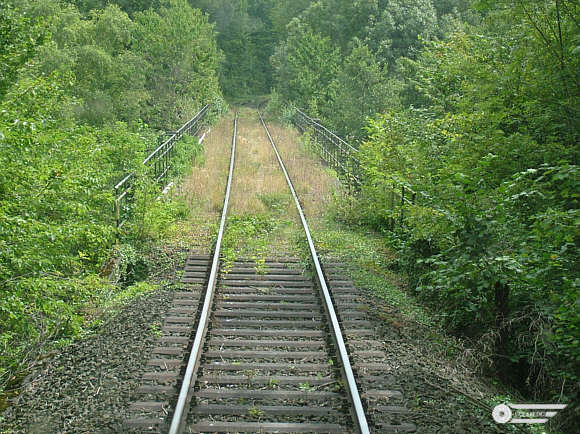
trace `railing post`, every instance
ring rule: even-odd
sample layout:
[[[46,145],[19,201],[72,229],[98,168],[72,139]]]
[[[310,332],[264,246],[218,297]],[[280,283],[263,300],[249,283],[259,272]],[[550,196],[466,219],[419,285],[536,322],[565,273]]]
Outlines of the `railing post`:
[[[119,198],[116,198],[115,201],[115,212],[116,228],[119,228],[120,220],[120,202]]]
[[[403,184],[401,187],[401,202],[400,221],[400,225],[404,224],[403,223],[404,216],[405,192],[405,187]]]
[[[165,167],[163,173],[163,178],[164,180],[167,176],[167,175],[169,168],[169,162],[170,152],[171,152],[173,148],[173,143],[171,146],[169,145],[168,144],[169,148],[166,153],[165,158]]]
[[[392,185],[391,192],[391,207],[390,226],[390,230],[393,231],[394,229],[394,225],[395,221],[394,216],[395,211],[394,204],[394,200],[395,194],[394,185]]]

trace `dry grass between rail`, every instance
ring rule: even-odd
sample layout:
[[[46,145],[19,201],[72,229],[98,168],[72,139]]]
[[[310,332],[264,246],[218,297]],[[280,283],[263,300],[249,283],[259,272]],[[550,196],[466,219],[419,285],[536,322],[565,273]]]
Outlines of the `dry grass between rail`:
[[[230,209],[231,215],[240,214],[263,213],[271,210],[268,205],[277,198],[282,199],[290,194],[286,182],[275,155],[267,138],[256,112],[245,109],[240,112],[238,127],[237,151]],[[284,208],[289,212],[293,209],[288,199],[288,206]]]
[[[178,194],[183,197],[192,211],[190,220],[180,224],[174,235],[176,239],[185,244],[191,249],[201,253],[210,253],[215,237],[223,203],[231,152],[231,145],[233,129],[233,115],[229,114],[222,118],[218,124],[211,128],[204,141],[202,155],[198,157],[178,190]]]
[[[222,119],[207,135],[203,145],[203,155],[199,164],[193,167],[183,183],[181,191],[187,202],[194,209],[194,214],[204,216],[216,216],[220,214],[222,208],[230,161],[233,126],[233,117],[230,113]]]
[[[291,194],[274,152],[255,110],[244,108],[239,111],[236,159],[230,204],[229,216],[258,216],[279,219],[281,223],[260,242],[246,243],[240,238],[239,245],[247,248],[240,248],[240,256],[253,255],[260,251],[259,255],[280,256],[297,254],[296,240],[302,230]],[[205,139],[203,155],[193,167],[178,191],[192,209],[192,218],[180,227],[177,236],[197,251],[210,251],[223,203],[229,165],[233,127],[233,114],[229,114],[213,127]],[[286,166],[305,211],[309,218],[321,217],[330,197],[330,192],[337,181],[322,165],[317,157],[303,149],[296,131],[274,122],[268,125]]]
[[[333,191],[339,184],[337,178],[326,169],[319,158],[306,150],[301,144],[298,132],[294,129],[283,126],[276,122],[268,122],[268,127],[280,153],[303,207],[305,215],[309,218],[321,218],[329,205]]]

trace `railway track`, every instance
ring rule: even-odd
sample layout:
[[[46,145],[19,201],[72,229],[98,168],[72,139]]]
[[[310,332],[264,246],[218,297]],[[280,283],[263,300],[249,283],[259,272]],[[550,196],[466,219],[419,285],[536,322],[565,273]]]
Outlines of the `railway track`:
[[[226,225],[228,206],[235,164],[237,125],[237,115],[234,121],[230,167],[220,226],[214,252],[211,256],[191,254],[187,261],[182,280],[187,290],[175,293],[174,303],[160,331],[159,345],[154,349],[135,401],[131,405],[132,418],[126,421],[125,429],[134,432],[198,433],[203,432],[405,432],[414,431],[415,427],[402,421],[407,410],[400,404],[402,397],[390,379],[382,374],[382,364],[386,359],[380,342],[372,339],[375,333],[370,322],[365,319],[365,306],[350,280],[342,273],[340,264],[328,264],[324,270],[319,260],[298,198],[266,123],[260,118],[295,201],[308,242],[314,280],[297,258],[271,258],[258,268],[254,261],[237,260],[220,276],[220,248]]]

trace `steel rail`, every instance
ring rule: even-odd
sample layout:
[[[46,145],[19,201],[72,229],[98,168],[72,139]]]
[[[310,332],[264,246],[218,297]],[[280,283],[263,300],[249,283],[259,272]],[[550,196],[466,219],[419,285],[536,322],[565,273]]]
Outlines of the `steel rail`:
[[[354,408],[358,429],[361,434],[365,434],[370,433],[366,417],[358,389],[354,376],[338,320],[316,251],[309,229],[308,225],[296,192],[294,188],[291,180],[269,130],[260,112],[258,112],[260,119],[269,139],[292,194],[307,238],[310,251],[316,272],[324,297],[328,314],[330,318],[332,331],[335,342],[338,348],[338,352],[343,371],[347,381],[347,390]]]
[[[205,298],[193,344],[189,359],[170,427],[169,434],[176,434],[180,433],[181,426],[185,415],[184,410],[188,402],[189,394],[200,357],[203,343],[207,329],[210,314],[210,310],[214,296],[218,273],[218,269],[221,245],[224,232],[232,183],[235,158],[237,126],[237,112],[234,121],[234,129],[232,141],[232,147],[228,177],[225,196],[220,225],[213,257],[211,269]]]

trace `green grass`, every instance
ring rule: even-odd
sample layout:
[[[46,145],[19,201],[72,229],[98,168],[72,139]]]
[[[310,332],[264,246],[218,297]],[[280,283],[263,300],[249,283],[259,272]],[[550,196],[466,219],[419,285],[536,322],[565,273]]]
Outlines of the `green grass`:
[[[408,319],[427,325],[433,325],[433,320],[426,310],[419,305],[414,298],[405,291],[404,277],[392,271],[395,257],[388,247],[385,238],[379,234],[366,230],[350,226],[328,219],[321,219],[311,223],[313,236],[317,250],[323,261],[339,261],[346,265],[345,273],[351,277],[356,287],[366,289],[389,304],[395,307]]]

